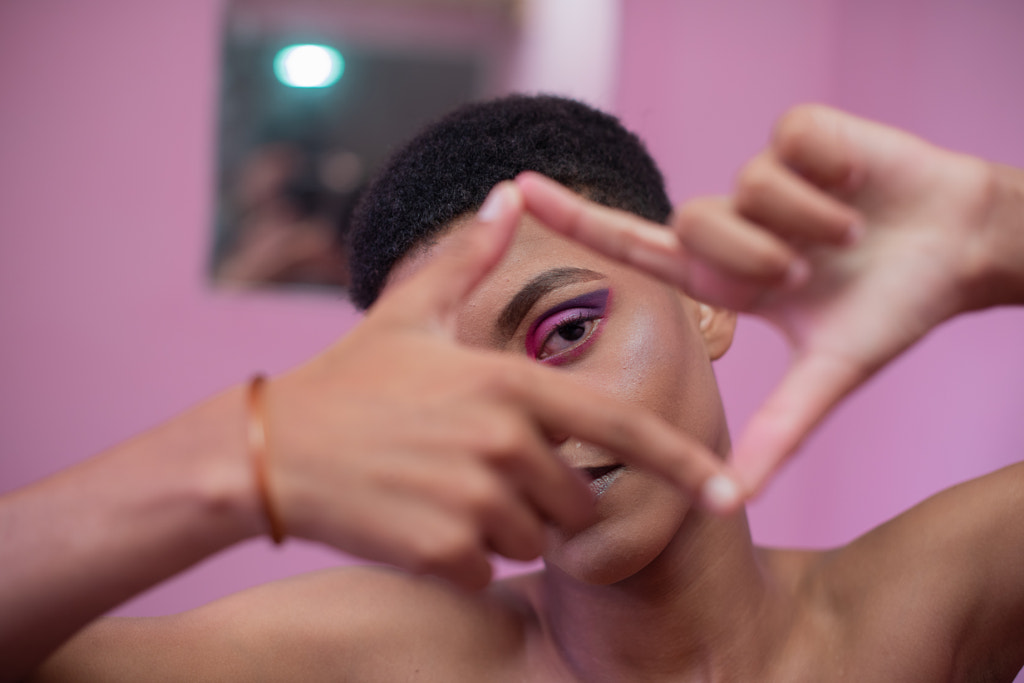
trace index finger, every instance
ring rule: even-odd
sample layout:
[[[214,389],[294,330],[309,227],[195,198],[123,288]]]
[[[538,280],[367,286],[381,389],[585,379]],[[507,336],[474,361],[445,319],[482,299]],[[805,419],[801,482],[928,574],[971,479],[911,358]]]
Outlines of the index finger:
[[[666,227],[641,218],[631,213],[597,205],[586,201],[555,182],[537,173],[525,172],[516,177],[516,182],[523,191],[523,198],[527,209],[548,227],[616,260],[639,268],[686,290],[689,284],[686,280],[688,253],[673,232]]]
[[[615,260],[638,269],[680,289],[690,296],[710,304],[744,311],[760,299],[767,286],[786,287],[802,284],[803,274],[797,266],[801,265],[792,248],[775,236],[737,215],[727,199],[706,199],[693,202],[673,219],[674,228],[649,221],[628,212],[599,205],[536,173],[526,172],[517,177],[526,208],[547,227]]]
[[[698,498],[707,509],[720,514],[730,513],[741,505],[740,489],[727,464],[708,448],[648,410],[581,387],[567,391],[567,384],[574,382],[566,375],[540,366],[526,365],[515,388],[520,402],[549,433],[567,433],[621,456],[623,462],[649,470],[663,477],[685,493]]]

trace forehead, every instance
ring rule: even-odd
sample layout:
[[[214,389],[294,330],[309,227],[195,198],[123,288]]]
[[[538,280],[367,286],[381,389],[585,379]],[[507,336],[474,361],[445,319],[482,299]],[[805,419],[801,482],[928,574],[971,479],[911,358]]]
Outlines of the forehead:
[[[520,223],[512,243],[501,261],[466,298],[458,311],[456,323],[458,336],[461,341],[474,345],[486,346],[492,338],[497,320],[502,310],[522,288],[541,274],[557,269],[578,269],[592,271],[616,282],[616,286],[640,282],[650,285],[654,283],[630,268],[610,260],[546,228],[531,216],[526,215]],[[469,218],[455,222],[449,230],[433,244],[406,257],[396,265],[389,280],[389,286],[411,276],[432,260],[459,231],[470,224]]]
[[[612,264],[583,247],[547,229],[529,215],[520,224],[513,241],[501,262],[490,272],[466,300],[458,316],[458,336],[467,343],[484,344],[502,310],[521,289],[540,275],[554,270],[571,268],[592,271],[605,275]]]

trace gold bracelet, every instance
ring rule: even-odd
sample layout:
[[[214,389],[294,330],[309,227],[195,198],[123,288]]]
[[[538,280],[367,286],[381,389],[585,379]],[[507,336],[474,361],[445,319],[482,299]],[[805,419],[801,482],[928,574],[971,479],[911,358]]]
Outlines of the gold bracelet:
[[[267,523],[270,537],[275,544],[280,545],[285,537],[284,527],[271,498],[267,463],[268,459],[267,436],[265,413],[264,389],[267,379],[261,374],[257,374],[250,381],[248,389],[248,442],[258,493]]]

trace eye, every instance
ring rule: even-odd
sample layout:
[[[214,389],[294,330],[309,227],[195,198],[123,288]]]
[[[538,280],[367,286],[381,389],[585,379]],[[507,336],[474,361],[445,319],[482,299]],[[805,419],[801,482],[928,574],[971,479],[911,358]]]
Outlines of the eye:
[[[527,333],[525,344],[527,354],[537,360],[553,365],[569,362],[579,357],[598,337],[610,298],[610,290],[602,289],[561,302],[537,317]]]
[[[581,344],[587,340],[598,325],[599,319],[590,312],[578,310],[566,312],[570,314],[568,318],[560,316],[560,322],[556,323],[554,329],[547,333],[538,346],[536,356],[537,360],[543,360],[566,352]]]

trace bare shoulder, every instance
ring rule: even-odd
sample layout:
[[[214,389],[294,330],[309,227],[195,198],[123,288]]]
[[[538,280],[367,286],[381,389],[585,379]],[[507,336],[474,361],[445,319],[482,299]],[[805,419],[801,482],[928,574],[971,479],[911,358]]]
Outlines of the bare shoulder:
[[[247,590],[181,615],[151,619],[108,619],[97,623],[72,640],[46,666],[38,680],[180,680],[184,678],[210,680],[404,680],[418,672],[420,680],[457,680],[481,671],[498,671],[505,663],[512,667],[522,648],[525,604],[499,586],[478,594],[466,593],[444,582],[374,567],[350,567],[308,574]]]
[[[774,553],[771,562],[790,583],[804,606],[812,638],[824,639],[841,661],[833,664],[871,676],[864,669],[866,656],[874,674],[887,676],[887,680],[1012,681],[1024,660],[1024,464],[1017,464],[942,491],[843,547],[821,553]]]

